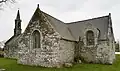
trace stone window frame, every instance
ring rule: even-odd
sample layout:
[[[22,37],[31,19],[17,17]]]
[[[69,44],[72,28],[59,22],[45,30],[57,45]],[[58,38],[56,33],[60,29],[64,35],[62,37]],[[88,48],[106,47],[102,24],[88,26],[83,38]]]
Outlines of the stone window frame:
[[[100,35],[100,30],[99,32],[98,28],[95,27],[91,24],[90,23],[86,24],[86,26],[84,28],[84,36],[83,40],[85,48],[86,47],[94,47],[98,44],[98,40]],[[94,35],[94,45],[87,45],[86,33],[89,31],[93,31]]]
[[[33,45],[33,41],[32,38],[33,40],[33,35],[34,31],[38,31],[40,34],[40,48],[42,48],[42,42],[43,38],[42,33],[39,29],[34,29],[31,34],[31,47],[32,49],[36,49],[38,48],[34,48]]]

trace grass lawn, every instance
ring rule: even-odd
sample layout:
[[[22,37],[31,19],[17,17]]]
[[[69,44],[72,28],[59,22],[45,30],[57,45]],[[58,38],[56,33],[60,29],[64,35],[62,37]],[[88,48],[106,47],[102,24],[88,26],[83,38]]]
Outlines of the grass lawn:
[[[116,55],[116,60],[113,65],[109,65],[97,64],[77,64],[72,67],[68,68],[50,68],[36,67],[22,65],[18,65],[16,62],[16,60],[7,59],[3,58],[0,58],[0,68],[3,68],[7,70],[5,71],[120,71],[120,55]]]

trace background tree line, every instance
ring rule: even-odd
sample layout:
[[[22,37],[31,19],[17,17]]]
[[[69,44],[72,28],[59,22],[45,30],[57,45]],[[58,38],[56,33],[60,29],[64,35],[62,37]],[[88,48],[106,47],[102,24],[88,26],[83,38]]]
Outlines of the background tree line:
[[[115,50],[116,52],[120,52],[120,45],[119,41],[116,41],[115,46]]]

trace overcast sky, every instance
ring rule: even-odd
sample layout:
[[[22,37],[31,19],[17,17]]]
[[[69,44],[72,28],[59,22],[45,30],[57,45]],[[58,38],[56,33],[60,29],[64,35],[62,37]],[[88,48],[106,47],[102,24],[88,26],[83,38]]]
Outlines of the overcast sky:
[[[39,6],[41,10],[64,22],[67,22],[78,21],[92,18],[97,17],[108,15],[110,12],[112,17],[113,28],[116,41],[117,40],[119,39],[120,41],[120,26],[119,22],[120,22],[119,18],[120,14],[120,0],[18,0],[17,3],[14,4],[4,5],[4,10],[1,10],[0,13],[0,41],[4,40],[8,40],[14,33],[14,27],[15,25],[14,21],[16,17],[18,8],[19,8],[22,22],[22,32],[23,32],[32,16],[36,8],[37,8],[37,4],[40,4],[40,6]]]

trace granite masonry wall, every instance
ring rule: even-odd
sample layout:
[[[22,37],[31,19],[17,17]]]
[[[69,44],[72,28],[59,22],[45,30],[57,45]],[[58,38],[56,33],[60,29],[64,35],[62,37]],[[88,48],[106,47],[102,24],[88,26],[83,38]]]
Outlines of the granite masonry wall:
[[[6,58],[17,59],[18,57],[18,51],[19,51],[16,39],[18,38],[15,37],[14,39],[16,40],[13,40],[5,45],[4,48],[5,53],[4,54],[5,59]]]
[[[115,53],[114,49],[115,51],[114,47],[114,43],[110,43],[110,45],[108,45],[107,41],[103,41],[99,42],[100,44],[94,47],[95,46],[91,47],[93,46],[89,47],[91,46],[87,47],[82,46],[84,47],[80,47],[80,50],[81,48],[79,55],[80,53],[80,57],[83,62],[94,63],[110,64],[112,64],[114,62],[115,58]]]
[[[58,65],[59,61],[59,43],[60,37],[58,33],[53,30],[52,26],[48,23],[50,22],[42,22],[39,20],[35,21],[34,21],[30,23],[23,34],[23,36],[19,39],[18,48],[21,48],[19,52],[19,57],[18,62],[19,64],[34,65],[38,65],[48,67],[56,67],[54,66]],[[36,30],[40,32],[40,40],[41,44],[40,42],[41,46],[39,48],[35,48],[33,47],[32,36],[32,32],[34,32]]]
[[[89,25],[84,28],[86,29],[82,32],[84,32],[84,37],[81,37],[81,38],[78,44],[77,45],[76,50],[79,49],[79,51],[77,51],[77,55],[75,55],[79,57],[77,58],[80,58],[83,62],[94,63],[110,64],[112,64],[114,62],[115,58],[115,43],[113,39],[113,37],[109,37],[112,35],[104,36],[107,38],[105,39],[101,39],[99,38],[100,32],[98,29],[90,24],[90,27]],[[87,43],[86,36],[86,32],[90,30],[94,32],[94,45],[92,45],[88,46]]]
[[[74,57],[75,53],[74,55],[75,47],[75,42],[70,41],[72,42],[65,40],[60,40],[60,47],[59,50],[60,56],[59,60],[60,58],[60,63],[64,64],[65,63],[73,63],[74,61]]]
[[[42,21],[40,20],[34,20],[36,21],[31,21],[29,25],[27,27],[25,31],[19,39],[18,42],[18,48],[20,48],[19,53],[18,51],[19,56],[18,61],[19,64],[30,65],[42,66],[47,67],[55,67],[63,65],[66,62],[73,62],[74,54],[74,43],[72,42],[61,40],[61,37],[54,29],[50,24],[49,21],[40,22]],[[40,48],[35,48],[33,47],[32,36],[32,32],[36,31],[35,30],[39,31],[40,33],[41,38],[40,36],[41,43],[39,44],[41,44]]]

